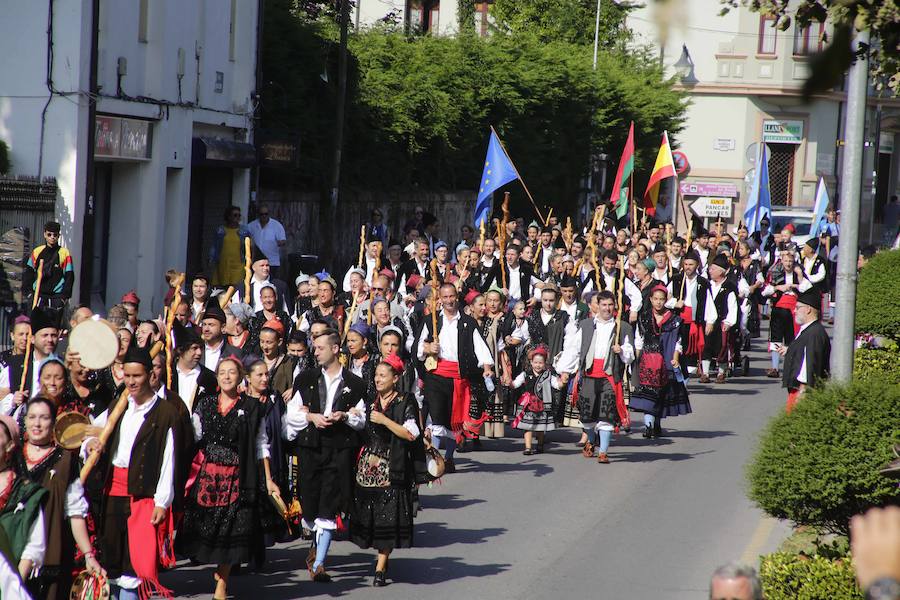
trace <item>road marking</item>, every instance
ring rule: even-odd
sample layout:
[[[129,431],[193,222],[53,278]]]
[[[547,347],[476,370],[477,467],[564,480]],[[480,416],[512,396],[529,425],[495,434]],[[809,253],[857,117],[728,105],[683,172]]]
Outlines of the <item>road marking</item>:
[[[774,518],[763,516],[760,519],[758,524],[745,549],[740,558],[740,563],[756,565],[760,552],[770,536],[777,522]]]

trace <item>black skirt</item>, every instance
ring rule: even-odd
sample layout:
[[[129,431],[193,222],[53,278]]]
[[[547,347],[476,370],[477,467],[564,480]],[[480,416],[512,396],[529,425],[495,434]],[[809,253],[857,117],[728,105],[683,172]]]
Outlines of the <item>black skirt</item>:
[[[357,485],[355,489],[355,497],[350,525],[350,539],[361,548],[373,548],[379,551],[388,551],[397,548],[408,548],[413,546],[413,504],[409,487],[392,486],[381,488],[364,487]]]

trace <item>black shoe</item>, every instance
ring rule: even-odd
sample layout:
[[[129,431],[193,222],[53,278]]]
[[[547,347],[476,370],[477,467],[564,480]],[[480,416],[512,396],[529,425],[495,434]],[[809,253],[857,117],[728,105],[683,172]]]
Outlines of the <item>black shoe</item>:
[[[480,450],[481,448],[481,442],[479,437],[475,437],[472,441],[472,449],[475,450]]]
[[[376,571],[373,582],[373,587],[383,587],[387,585],[386,580],[386,575],[384,571]]]
[[[456,472],[455,463],[453,459],[445,459],[445,463],[444,474],[451,474]]]
[[[645,426],[641,436],[645,439],[651,439],[653,436],[653,432],[651,427],[647,426]]]
[[[461,443],[459,443],[456,449],[456,453],[467,453],[471,451],[468,440],[464,439]]]

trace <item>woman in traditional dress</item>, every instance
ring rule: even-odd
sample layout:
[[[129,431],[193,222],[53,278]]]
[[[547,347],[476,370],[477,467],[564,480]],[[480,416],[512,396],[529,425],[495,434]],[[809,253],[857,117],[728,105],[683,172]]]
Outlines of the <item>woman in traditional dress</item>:
[[[102,427],[105,423],[109,407],[113,399],[111,392],[107,387],[100,385],[95,373],[83,366],[80,361],[67,355],[66,364],[69,376],[68,382],[63,391],[59,413],[73,411],[88,416],[93,424]],[[95,434],[89,435],[99,435],[99,430]]]
[[[62,600],[68,597],[71,585],[76,546],[85,559],[85,567],[90,573],[103,572],[92,547],[85,519],[88,513],[88,504],[79,476],[79,464],[75,453],[56,445],[53,436],[53,429],[56,419],[56,404],[47,398],[37,396],[28,401],[26,411],[26,435],[22,453],[15,456],[15,470],[17,475],[42,486],[48,493],[44,507],[46,552],[38,576],[27,583],[35,600]]]
[[[412,491],[417,479],[411,458],[411,445],[421,436],[417,421],[418,407],[412,394],[401,395],[396,388],[404,368],[403,361],[394,353],[383,358],[375,370],[375,393],[369,406],[364,435],[364,446],[357,463],[355,493],[350,526],[350,539],[361,548],[375,548],[378,553],[373,584],[377,587],[385,586],[389,557],[393,549],[411,547],[413,543],[413,513]]]
[[[262,356],[267,368],[269,387],[278,394],[281,395],[293,386],[293,363],[284,351],[282,342],[284,331],[282,323],[276,320],[272,320],[264,324],[259,335],[259,343]]]
[[[254,336],[251,330],[251,322],[255,315],[250,305],[242,303],[231,303],[223,309],[226,315],[226,332],[228,336],[227,340],[228,344],[236,348],[243,350],[245,354],[250,353],[256,353],[258,349],[258,335]]]
[[[7,556],[13,566],[17,567],[19,575],[24,581],[30,577],[35,566],[43,563],[46,550],[45,533],[45,521],[43,507],[47,498],[47,491],[27,478],[18,476],[14,469],[17,451],[20,445],[20,430],[15,420],[9,415],[0,415],[0,528],[8,537],[10,552]]]
[[[680,333],[681,319],[674,311],[665,307],[667,292],[666,287],[659,283],[651,292],[649,306],[643,306],[639,314],[635,339],[635,350],[639,354],[635,371],[636,388],[631,397],[630,406],[631,410],[643,412],[645,428],[642,436],[649,439],[661,437],[661,418],[691,413],[691,408],[679,361],[682,350]]]
[[[249,561],[254,548],[258,548],[260,531],[259,508],[261,480],[260,462],[269,455],[268,444],[262,422],[263,409],[259,400],[239,392],[238,387],[244,377],[243,366],[235,356],[221,358],[216,371],[219,392],[205,394],[198,399],[194,409],[193,422],[198,449],[202,453],[196,481],[188,493],[184,522],[178,538],[182,553],[199,563],[217,565],[215,575],[216,585],[214,598],[224,600],[227,595],[227,584],[232,565]]]
[[[367,392],[371,395],[375,390],[374,377],[376,364],[376,360],[369,351],[368,342],[370,329],[364,322],[358,321],[352,325],[346,335],[345,342],[347,353],[347,368],[355,375],[363,379],[367,387]]]
[[[273,320],[279,321],[283,326],[283,330],[282,339],[289,334],[293,326],[293,322],[285,311],[276,307],[277,295],[276,289],[270,285],[264,285],[260,290],[260,300],[263,308],[257,312],[253,322],[257,331],[261,331],[262,327],[267,323]]]
[[[558,378],[547,369],[548,349],[543,345],[538,345],[527,352],[530,368],[520,373],[512,383],[512,388],[523,390],[519,402],[520,410],[513,423],[513,427],[524,431],[525,448],[522,454],[527,455],[539,454],[544,451],[544,433],[555,430],[554,409],[561,385]],[[537,437],[537,449],[533,448],[533,437]]]
[[[285,411],[285,404],[280,393],[273,391],[270,385],[270,371],[265,360],[256,358],[245,360],[247,376],[247,395],[260,403],[261,420],[269,445],[269,456],[263,458],[263,471],[267,493],[275,493],[289,504],[291,498],[281,495],[289,490],[287,483],[288,469],[285,450],[282,446],[281,437],[282,418]],[[262,567],[265,563],[265,548],[276,541],[285,528],[284,521],[281,515],[277,513],[271,503],[260,502],[260,519],[263,531],[266,535],[257,551],[254,561],[256,565]]]

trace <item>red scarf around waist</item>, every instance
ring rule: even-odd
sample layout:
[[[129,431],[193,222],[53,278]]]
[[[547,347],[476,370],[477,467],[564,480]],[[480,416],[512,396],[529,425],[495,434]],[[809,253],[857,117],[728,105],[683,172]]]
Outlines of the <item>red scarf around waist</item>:
[[[797,302],[797,296],[793,294],[784,293],[775,304],[775,307],[779,308],[788,309],[793,313],[795,309]]]
[[[153,498],[134,499],[128,492],[128,468],[114,467],[112,481],[108,495],[112,497],[130,497],[130,514],[127,521],[129,554],[134,573],[142,580],[137,592],[141,600],[145,600],[156,594],[168,598],[174,598],[173,592],[163,586],[159,581],[158,565],[161,560],[166,567],[173,567],[175,562],[172,546],[173,528],[171,510],[166,510],[166,516],[159,526],[151,525],[151,519],[155,506]]]
[[[684,354],[690,356],[701,356],[705,345],[705,333],[702,325],[694,321],[693,316],[693,311],[692,307],[686,305],[682,308],[681,315],[682,320],[689,325],[689,330],[687,343],[687,347]]]
[[[436,369],[432,373],[438,376],[453,380],[453,392],[451,412],[451,430],[455,432],[458,440],[475,435],[487,416],[486,414],[482,415],[482,420],[471,422],[467,428],[466,423],[470,420],[469,414],[471,401],[471,386],[469,381],[461,376],[458,362],[439,359]]]
[[[628,427],[630,423],[630,416],[624,400],[624,390],[622,382],[616,382],[612,375],[607,374],[604,369],[605,359],[594,358],[591,368],[585,374],[586,377],[596,379],[605,378],[609,382],[613,389],[615,394],[617,412],[621,421],[624,426]]]

